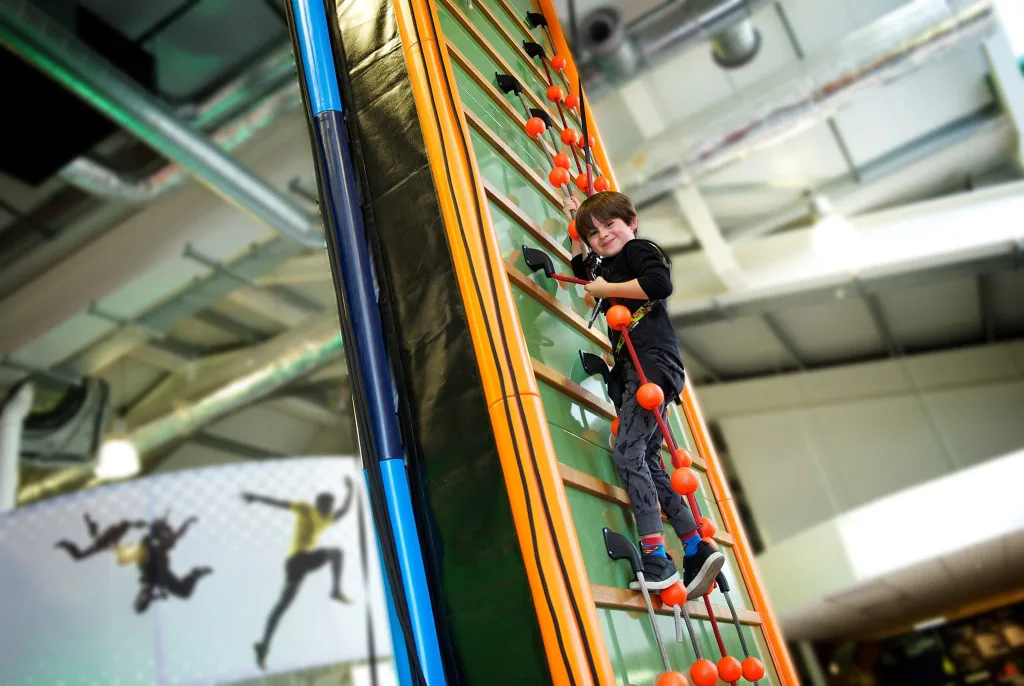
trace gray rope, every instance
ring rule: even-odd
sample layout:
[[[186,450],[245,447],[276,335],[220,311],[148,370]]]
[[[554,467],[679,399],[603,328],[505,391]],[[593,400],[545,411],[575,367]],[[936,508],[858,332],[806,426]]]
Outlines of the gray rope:
[[[652,603],[643,572],[637,571],[636,575],[651,623],[654,634],[665,670],[666,671],[671,671],[667,653],[663,643]]]

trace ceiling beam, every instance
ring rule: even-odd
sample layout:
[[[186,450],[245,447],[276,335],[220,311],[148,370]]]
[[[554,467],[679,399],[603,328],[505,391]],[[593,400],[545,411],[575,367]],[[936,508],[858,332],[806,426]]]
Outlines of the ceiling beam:
[[[807,369],[807,366],[803,359],[795,342],[775,316],[770,313],[763,313],[761,316],[767,326],[796,365],[799,370],[803,371]]]
[[[991,77],[1004,111],[1013,123],[1017,136],[1017,149],[1016,154],[1018,165],[1024,166],[1024,80],[1021,75],[1018,51],[1014,50],[1013,42],[1008,32],[1010,27],[1019,21],[1019,17],[1011,17],[1007,15],[1008,7],[995,2],[995,10],[1000,19],[993,34],[983,45],[983,51],[989,64]]]
[[[862,294],[880,339],[884,347],[889,351],[889,355],[894,357],[903,354],[902,346],[893,332],[886,317],[879,298],[877,294]]]
[[[265,459],[277,459],[286,456],[281,453],[265,449],[236,439],[230,438],[204,431],[201,431],[187,438],[187,442],[211,449],[229,453],[238,456],[256,460]]]
[[[995,316],[993,310],[993,289],[992,276],[989,274],[980,274],[977,278],[978,305],[983,334],[986,341],[990,343],[995,341],[996,337],[996,325]]]
[[[240,338],[245,342],[249,344],[261,343],[269,338],[268,334],[241,322],[216,310],[205,310],[194,315],[194,318],[213,327],[232,334]]]
[[[720,281],[731,291],[741,291],[746,285],[746,280],[730,245],[726,242],[720,229],[706,202],[696,187],[691,184],[673,190],[673,197],[689,228],[700,244],[713,270]]]

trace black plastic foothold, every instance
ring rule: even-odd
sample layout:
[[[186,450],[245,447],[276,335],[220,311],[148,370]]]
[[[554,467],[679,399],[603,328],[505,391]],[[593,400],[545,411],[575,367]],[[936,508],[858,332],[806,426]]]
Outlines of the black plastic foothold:
[[[522,255],[527,266],[532,272],[543,270],[546,277],[550,278],[554,276],[555,272],[553,263],[549,255],[538,249],[532,248],[522,245]]]
[[[543,58],[546,54],[544,48],[538,43],[525,40],[522,43],[524,51],[532,58],[540,57]]]
[[[526,16],[527,20],[531,27],[536,28],[540,26],[547,27],[548,24],[543,14],[532,12],[527,12]]]
[[[551,116],[547,112],[541,109],[535,108],[530,108],[530,113],[531,117],[539,118],[543,120],[547,128],[551,128],[553,126]]]
[[[718,587],[721,592],[726,593],[730,592],[730,587],[725,574],[724,570],[719,572],[716,578],[717,583]]]
[[[522,87],[519,82],[515,77],[506,74],[496,73],[496,79],[498,87],[506,94],[513,92],[517,95],[522,94]]]
[[[628,560],[634,574],[643,571],[643,567],[641,555],[636,546],[626,537],[607,528],[603,528],[602,532],[603,534],[607,553],[612,560]]]
[[[589,375],[600,374],[606,385],[610,383],[611,371],[606,361],[600,355],[580,350],[580,357],[583,369]]]

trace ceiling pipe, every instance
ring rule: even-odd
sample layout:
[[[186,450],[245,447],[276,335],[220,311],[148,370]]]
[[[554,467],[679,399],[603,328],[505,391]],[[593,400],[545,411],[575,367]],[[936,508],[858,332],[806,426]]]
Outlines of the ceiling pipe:
[[[691,121],[645,142],[632,158],[644,160],[639,166],[628,162],[618,166],[619,176],[638,203],[649,202],[679,186],[693,183],[705,176],[756,151],[781,143],[819,121],[831,116],[866,91],[890,82],[966,43],[980,43],[996,26],[991,0],[916,0],[882,17],[809,65],[799,65],[800,72],[795,78],[789,73],[762,86],[765,96],[739,104],[732,99],[699,117],[709,123],[702,128]],[[687,147],[680,141],[683,130],[688,135],[699,142]]]
[[[143,471],[158,451],[186,438],[200,429],[234,411],[263,399],[341,356],[343,346],[336,315],[321,316],[312,326],[282,334],[284,341],[275,339],[264,344],[255,352],[245,354],[238,366],[248,371],[231,376],[227,382],[177,406],[164,414],[133,429],[123,439],[132,444],[140,455]],[[94,465],[85,465],[56,471],[43,479],[24,486],[18,493],[18,504],[22,505],[100,483],[94,479]]]
[[[189,124],[198,131],[209,132],[213,142],[229,152],[241,146],[283,116],[298,110],[302,106],[296,79],[294,60],[290,51],[279,51],[249,72],[230,83],[201,104],[192,107],[194,112]],[[94,195],[114,200],[135,203],[149,202],[180,185],[190,176],[179,164],[169,164],[140,180],[117,172],[83,155],[65,166],[59,173],[64,181]]]
[[[618,9],[612,6],[601,7],[588,13],[581,22],[580,33],[583,53],[590,56],[583,69],[591,80],[590,90],[596,98],[603,88],[622,85],[681,50],[705,39],[710,39],[712,59],[723,68],[734,69],[748,64],[758,53],[761,43],[760,34],[750,19],[752,13],[768,0],[705,0],[701,2],[669,2],[627,25]]]
[[[16,54],[58,82],[169,159],[178,164],[218,195],[304,247],[322,249],[325,245],[322,232],[303,209],[279,191],[240,165],[210,140],[184,123],[163,103],[146,92],[86,47],[65,29],[36,8],[27,0],[6,0],[0,7],[0,41]]]

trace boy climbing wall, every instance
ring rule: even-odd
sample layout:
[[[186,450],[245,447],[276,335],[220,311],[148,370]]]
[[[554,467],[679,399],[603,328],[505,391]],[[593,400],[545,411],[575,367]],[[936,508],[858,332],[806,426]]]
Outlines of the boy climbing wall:
[[[679,343],[663,302],[672,292],[670,261],[664,251],[652,241],[637,238],[638,217],[631,200],[620,192],[597,192],[581,204],[574,198],[566,198],[567,209],[576,209],[576,228],[580,239],[572,241],[572,267],[578,278],[596,278],[584,288],[608,310],[612,298],[629,309],[633,322],[629,332],[639,360],[647,379],[663,388],[665,401],[658,410],[667,421],[668,404],[682,393],[685,377]],[[661,460],[662,433],[653,412],[641,408],[636,397],[641,381],[618,331],[610,331],[610,340],[616,355],[609,392],[620,419],[613,459],[631,503],[641,543],[645,575],[650,590],[663,590],[679,580],[675,563],[665,550],[661,513],[665,514],[684,547],[683,579],[689,598],[705,595],[724,564],[724,556],[703,540],[691,511],[673,488]],[[584,241],[602,259],[597,274],[587,274],[580,241]]]

